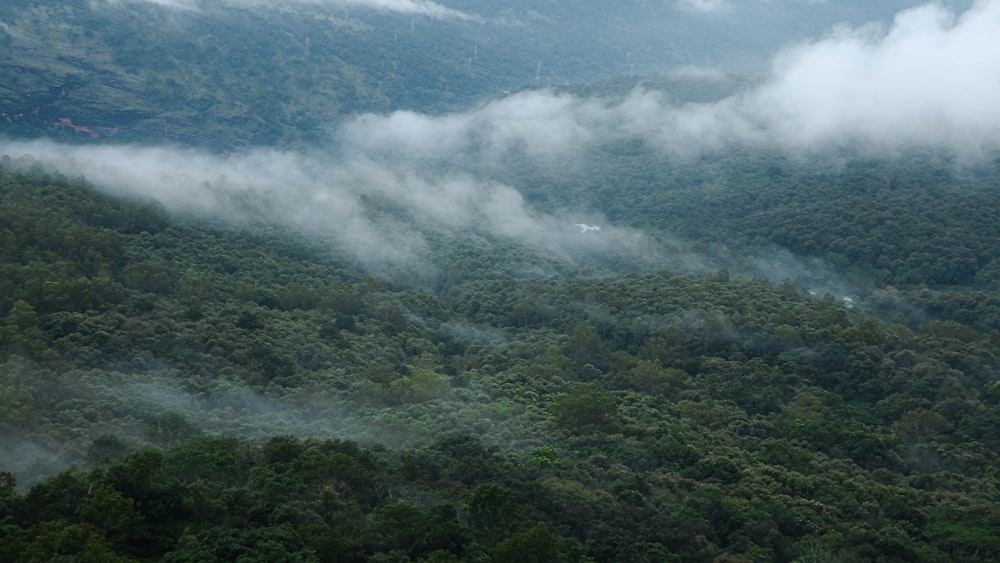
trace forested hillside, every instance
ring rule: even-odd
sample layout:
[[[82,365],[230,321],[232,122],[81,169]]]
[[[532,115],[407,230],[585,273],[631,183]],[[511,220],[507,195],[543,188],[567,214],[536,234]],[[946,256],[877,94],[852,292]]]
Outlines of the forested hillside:
[[[241,228],[190,222],[143,203],[124,203],[95,193],[85,181],[6,171],[3,176],[3,367],[3,457],[31,488],[17,487],[9,472],[3,492],[4,559],[189,560],[364,560],[708,560],[722,555],[757,560],[983,560],[998,550],[995,464],[1000,406],[995,380],[1000,334],[949,320],[898,325],[845,306],[834,295],[812,296],[790,281],[779,284],[720,271],[700,279],[661,272],[618,276],[511,276],[509,264],[525,261],[524,249],[476,246],[432,287],[367,276],[296,234],[274,227]],[[36,481],[72,461],[74,468]]]
[[[169,9],[154,3],[111,3],[80,1],[35,4],[25,9],[8,8],[2,16],[6,41],[0,104],[4,112],[4,131],[16,135],[56,135],[67,140],[100,139],[118,142],[154,141],[210,146],[217,149],[279,143],[292,145],[317,140],[334,120],[351,113],[409,107],[438,110],[474,100],[476,94],[497,92],[497,77],[484,84],[485,76],[465,64],[474,45],[442,29],[463,24],[421,19],[421,30],[410,29],[410,18],[367,13],[370,23],[346,14],[258,11],[217,5],[205,12]],[[433,67],[435,76],[410,76]]]
[[[635,140],[607,142],[592,149],[581,164],[558,175],[547,174],[544,168],[509,165],[501,177],[515,185],[526,184],[525,194],[543,209],[577,205],[603,209],[609,220],[657,233],[703,255],[702,262],[758,273],[777,282],[787,276],[803,287],[826,287],[872,300],[871,305],[895,320],[911,324],[927,317],[907,317],[917,310],[894,306],[901,297],[935,318],[942,315],[985,331],[1000,328],[996,297],[1000,268],[997,181],[1000,176],[1000,158],[992,157],[971,166],[956,163],[953,158],[916,150],[901,157],[872,157],[850,151],[838,155],[824,154],[805,159],[767,151],[729,151],[684,162],[665,161],[654,146]],[[818,268],[795,262],[793,256],[823,264]]]
[[[862,2],[798,6],[767,15],[751,8],[737,18],[718,18],[685,8],[686,3],[619,2],[612,11],[599,3],[463,1],[447,6],[433,2],[375,2],[376,10],[360,2],[291,1],[276,7],[260,1],[135,0],[28,0],[0,7],[0,134],[20,136],[52,136],[65,141],[154,142],[204,146],[219,150],[261,145],[300,146],[326,140],[329,130],[348,115],[404,109],[429,112],[453,110],[523,88],[560,87],[622,77],[634,80],[690,67],[721,67],[738,75],[757,77],[765,73],[768,59],[782,44],[825,32],[829,21],[885,20],[908,2],[898,1],[876,6]],[[684,79],[673,86],[684,97],[690,85]],[[709,71],[709,83],[720,78]]]
[[[720,1],[618,2],[308,0],[32,0],[0,8],[0,562],[747,562],[968,562],[1000,559],[1000,115],[999,2]]]

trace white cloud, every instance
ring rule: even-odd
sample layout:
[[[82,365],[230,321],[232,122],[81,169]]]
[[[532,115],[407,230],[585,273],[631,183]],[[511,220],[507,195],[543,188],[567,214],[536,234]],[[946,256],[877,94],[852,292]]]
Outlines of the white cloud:
[[[102,5],[109,6],[120,6],[126,4],[148,3],[174,9],[191,10],[196,10],[198,6],[198,0],[91,0],[91,5],[95,7]]]
[[[340,160],[324,153],[296,154],[260,148],[232,160],[189,149],[116,146],[71,146],[42,141],[0,143],[0,152],[11,156],[30,155],[46,168],[70,176],[84,176],[98,188],[115,195],[155,200],[173,211],[242,224],[272,222],[303,231],[342,250],[373,271],[392,266],[427,267],[428,249],[426,232],[468,233],[498,237],[571,261],[596,256],[633,257],[638,264],[658,259],[656,243],[636,231],[612,227],[602,229],[599,237],[578,237],[573,223],[580,218],[569,214],[542,214],[531,209],[517,190],[501,183],[459,172],[434,172],[434,160],[411,165],[404,159],[363,156],[362,151],[350,150]]]
[[[716,13],[729,11],[732,7],[727,0],[677,0],[676,5],[677,9],[684,11],[702,13]]]
[[[639,136],[662,148],[666,155],[680,158],[741,145],[771,146],[796,151],[847,145],[882,151],[915,144],[969,154],[1000,147],[1000,1],[982,0],[960,15],[933,3],[901,13],[889,28],[840,29],[824,38],[788,49],[775,61],[772,76],[762,84],[716,103],[676,104],[660,93],[639,88],[623,99],[595,99],[548,91],[526,92],[498,99],[466,112],[434,117],[405,111],[357,117],[339,129],[338,154],[294,154],[260,148],[231,162],[195,151],[172,148],[70,147],[44,143],[0,143],[0,150],[14,156],[28,152],[68,175],[83,175],[107,191],[155,198],[171,209],[239,221],[274,220],[324,237],[371,266],[421,261],[429,246],[421,233],[429,229],[469,230],[503,238],[565,256],[620,252],[656,257],[655,245],[635,231],[616,229],[601,217],[538,213],[525,202],[517,188],[496,181],[494,172],[512,159],[527,158],[556,169],[586,154],[586,148],[611,137]],[[600,236],[580,237],[574,223],[601,224]]]
[[[871,26],[835,31],[827,37],[787,49],[775,61],[771,77],[762,84],[716,103],[676,105],[657,92],[638,89],[625,99],[613,102],[542,91],[523,93],[495,101],[473,111],[434,118],[402,111],[388,116],[367,116],[357,119],[344,130],[360,146],[373,150],[390,148],[415,158],[442,158],[477,153],[480,158],[493,158],[516,149],[539,158],[570,154],[593,141],[610,135],[635,134],[654,140],[669,154],[685,155],[737,144],[767,144],[794,150],[848,143],[882,149],[918,144],[971,153],[1000,146],[1000,26],[1000,1],[982,0],[959,16],[934,3],[902,12],[887,30]],[[689,75],[713,75],[690,70]]]
[[[482,20],[477,16],[444,6],[438,3],[426,0],[295,0],[300,2],[358,7],[406,14],[421,15],[439,19]]]
[[[347,124],[342,131],[343,138],[359,149],[368,152],[392,151],[407,158],[449,158],[462,154],[475,153],[481,157],[497,158],[514,149],[518,149],[537,158],[564,154],[575,150],[593,139],[593,135],[602,129],[601,109],[598,101],[582,99],[568,94],[554,94],[548,91],[531,91],[494,101],[476,110],[439,117],[401,111],[386,116],[364,115]]]
[[[769,130],[770,134],[791,143],[813,143],[854,138],[883,145],[905,142],[971,147],[1000,141],[1000,108],[995,102],[1000,94],[1000,2],[985,0],[958,16],[933,3],[900,13],[887,33],[876,34],[869,28],[839,31],[825,39],[788,50],[775,62],[774,75],[770,82],[749,95],[740,110]]]
[[[700,66],[683,66],[671,70],[668,75],[673,78],[691,80],[702,80],[717,81],[726,79],[726,74],[722,71],[715,68]]]
[[[454,19],[474,21],[483,21],[479,16],[451,8],[430,0],[222,0],[222,3],[232,6],[285,7],[296,4],[328,7],[332,9],[355,8],[422,16],[438,19]],[[205,0],[93,0],[108,5],[118,5],[130,3],[148,3],[177,9],[194,10],[205,6]]]

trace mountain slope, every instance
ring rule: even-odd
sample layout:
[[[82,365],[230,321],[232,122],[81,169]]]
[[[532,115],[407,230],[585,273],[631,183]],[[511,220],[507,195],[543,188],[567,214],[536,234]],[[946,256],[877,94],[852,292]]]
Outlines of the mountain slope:
[[[684,9],[684,3],[627,2],[610,9],[597,3],[463,3],[452,10],[469,17],[436,17],[323,3],[295,2],[276,8],[260,2],[180,2],[181,9],[168,2],[63,0],[54,3],[33,1],[0,12],[0,132],[16,136],[52,135],[65,139],[200,145],[218,149],[262,145],[297,146],[326,139],[325,132],[345,115],[403,109],[431,112],[457,109],[523,87],[559,86],[623,76],[644,76],[691,66],[760,76],[773,53],[790,42],[826,33],[834,23],[886,20],[908,1],[880,8],[842,3],[821,6],[792,4],[784,7],[733,7],[714,14]],[[759,25],[746,25],[747,18],[761,18]]]
[[[830,557],[977,561],[995,555],[996,474],[982,469],[996,463],[1000,339],[955,322],[927,321],[910,330],[785,283],[729,278],[725,271],[700,280],[662,272],[609,277],[513,277],[526,251],[498,242],[447,240],[437,288],[363,275],[325,248],[283,228],[210,225],[99,195],[78,179],[6,172],[0,178],[0,280],[0,433],[4,470],[33,487],[19,490],[10,474],[0,472],[0,556],[14,561],[89,554],[102,560],[203,560],[224,547],[262,555],[277,545],[307,562],[319,557],[448,560],[482,554],[498,559],[547,545],[546,560],[702,560],[720,556],[789,560],[809,552]],[[66,462],[84,465],[43,479]]]

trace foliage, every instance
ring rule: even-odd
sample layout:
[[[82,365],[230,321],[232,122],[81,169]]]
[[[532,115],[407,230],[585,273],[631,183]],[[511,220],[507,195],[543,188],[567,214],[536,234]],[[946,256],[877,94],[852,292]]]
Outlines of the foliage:
[[[972,561],[996,559],[1000,404],[996,381],[1000,350],[992,309],[971,320],[972,298],[994,299],[994,289],[970,268],[954,286],[881,288],[855,307],[732,269],[725,275],[603,271],[536,255],[508,243],[438,234],[429,254],[438,271],[407,279],[367,274],[317,242],[265,225],[243,228],[195,223],[144,204],[100,196],[83,180],[4,170],[0,174],[0,472],[0,561],[42,560],[539,561],[882,560]],[[904,235],[929,205],[950,213],[924,189],[898,195],[899,244],[887,257],[920,266]],[[993,261],[988,232],[976,240],[952,241],[984,263]],[[887,309],[890,298],[928,307],[919,315]],[[752,213],[720,219],[721,228],[750,228]],[[855,272],[879,272],[880,258],[857,256]],[[993,193],[968,189],[978,209],[996,205]],[[877,248],[883,238],[858,238],[853,247]],[[524,275],[522,264],[543,264],[544,276]],[[863,174],[857,191],[874,199],[883,188],[866,188]],[[870,174],[903,174],[873,165]],[[831,229],[822,244],[840,245]],[[951,256],[937,249],[928,263]]]

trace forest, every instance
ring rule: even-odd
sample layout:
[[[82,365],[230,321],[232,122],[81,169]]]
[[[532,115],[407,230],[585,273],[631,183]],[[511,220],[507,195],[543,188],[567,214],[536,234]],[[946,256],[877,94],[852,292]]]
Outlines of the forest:
[[[279,226],[211,224],[172,214],[153,204],[103,196],[85,180],[21,171],[6,157],[2,188],[2,458],[21,461],[4,469],[3,560],[330,561],[709,561],[970,561],[991,559],[1000,547],[996,494],[1000,388],[995,379],[1000,343],[995,316],[971,313],[967,307],[996,307],[996,287],[977,271],[939,284],[878,288],[871,307],[849,308],[835,295],[813,295],[789,279],[779,282],[724,269],[697,276],[656,271],[595,274],[595,265],[554,263],[560,274],[530,275],[524,264],[552,259],[502,241],[440,240],[441,271],[421,279],[364,274],[327,248]],[[922,229],[921,216],[969,218],[914,189],[896,206],[897,229]],[[889,258],[919,268],[921,258],[902,245]],[[991,252],[977,236],[947,254]],[[893,313],[907,292],[915,295],[907,315]],[[820,233],[827,212],[805,208]],[[976,191],[985,216],[996,195]],[[878,278],[880,264],[854,260]],[[791,227],[775,235],[786,241],[799,237]],[[833,249],[842,243],[832,233],[824,241]]]
[[[946,99],[924,82],[898,96],[872,72],[872,86],[835,83],[852,103],[822,107],[823,92],[795,81],[817,53],[858,52],[875,59],[929,28],[951,38],[1000,24],[998,3],[979,0],[965,13],[946,12],[958,1],[929,5],[795,2],[769,16],[726,2],[625,2],[618,13],[596,3],[462,2],[384,3],[286,3],[280,9],[248,1],[36,0],[0,6],[0,537],[0,562],[802,562],[974,562],[1000,559],[1000,124],[987,110],[996,81],[941,81]],[[832,22],[865,21],[906,5],[894,24],[820,33]],[[775,44],[798,41],[767,71],[760,68]],[[929,60],[916,75],[948,75]],[[810,100],[806,117],[788,91]],[[866,96],[888,102],[865,114]]]

